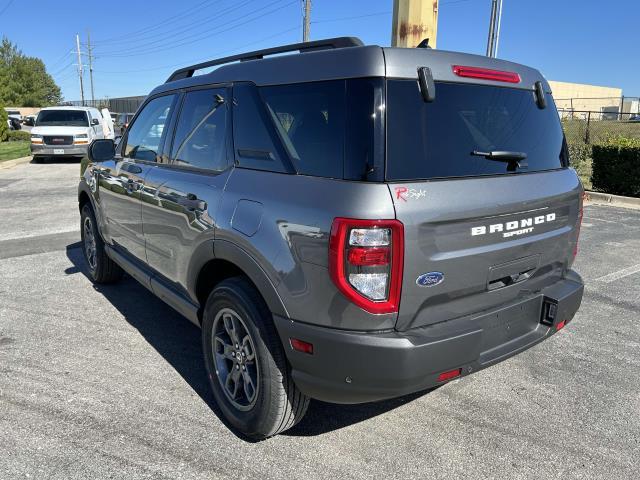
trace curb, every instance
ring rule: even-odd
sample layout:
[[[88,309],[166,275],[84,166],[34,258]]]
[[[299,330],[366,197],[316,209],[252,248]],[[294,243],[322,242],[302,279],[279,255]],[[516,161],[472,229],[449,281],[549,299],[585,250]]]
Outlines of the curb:
[[[621,196],[597,192],[585,191],[586,196],[585,201],[596,204],[604,204],[635,209],[640,209],[640,198]]]
[[[23,157],[16,159],[0,162],[0,170],[5,169],[11,168],[18,165],[30,162],[32,160],[32,156],[26,156],[28,157]]]

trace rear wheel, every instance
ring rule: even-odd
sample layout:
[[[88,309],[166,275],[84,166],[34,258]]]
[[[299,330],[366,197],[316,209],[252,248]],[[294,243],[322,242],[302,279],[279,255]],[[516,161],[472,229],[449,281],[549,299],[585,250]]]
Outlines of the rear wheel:
[[[110,259],[106,253],[104,243],[98,231],[94,214],[89,202],[82,207],[81,214],[81,234],[84,257],[92,280],[97,283],[112,283],[121,279],[123,271],[114,261]]]
[[[202,335],[205,363],[215,399],[226,419],[242,433],[254,439],[262,439],[275,435],[292,427],[302,419],[307,410],[309,399],[299,391],[293,382],[283,348],[273,324],[270,311],[257,291],[246,278],[236,277],[222,281],[211,293],[206,304],[203,316]]]

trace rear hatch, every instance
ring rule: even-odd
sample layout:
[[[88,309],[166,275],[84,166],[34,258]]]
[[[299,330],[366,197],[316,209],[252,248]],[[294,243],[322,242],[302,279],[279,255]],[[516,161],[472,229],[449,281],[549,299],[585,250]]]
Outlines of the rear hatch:
[[[403,282],[397,330],[405,330],[478,313],[532,295],[561,278],[572,263],[577,233],[582,188],[574,171],[569,169],[563,133],[551,95],[546,93],[547,108],[538,107],[533,90],[485,84],[435,82],[436,95],[434,102],[424,102],[416,80],[387,80],[387,156],[386,175],[398,219],[404,224],[405,246]]]

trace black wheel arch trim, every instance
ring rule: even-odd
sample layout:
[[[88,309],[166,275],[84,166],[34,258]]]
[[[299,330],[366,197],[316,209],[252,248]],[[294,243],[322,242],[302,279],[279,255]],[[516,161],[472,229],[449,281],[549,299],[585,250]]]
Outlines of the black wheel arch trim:
[[[264,270],[250,254],[250,253],[230,241],[218,239],[214,241],[214,258],[228,261],[242,270],[248,277],[256,287],[264,299],[272,313],[286,318],[291,318],[275,286]]]

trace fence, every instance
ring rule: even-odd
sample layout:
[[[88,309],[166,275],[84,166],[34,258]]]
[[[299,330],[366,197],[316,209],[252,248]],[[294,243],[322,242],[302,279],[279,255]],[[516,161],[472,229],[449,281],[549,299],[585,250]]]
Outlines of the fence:
[[[640,114],[640,97],[619,96],[617,97],[588,97],[554,98],[555,103],[557,108],[568,113],[572,112],[598,112],[611,118],[615,115],[625,114]]]
[[[640,138],[640,114],[636,113],[624,113],[601,111],[579,111],[567,109],[558,109],[567,140],[568,144],[593,144],[605,141],[610,137],[621,136],[633,138]]]
[[[135,113],[146,97],[144,96],[137,96],[133,97],[111,98],[92,100],[86,100],[83,102],[79,100],[62,102],[63,105],[78,106],[85,106],[99,108],[108,108],[113,113]]]

